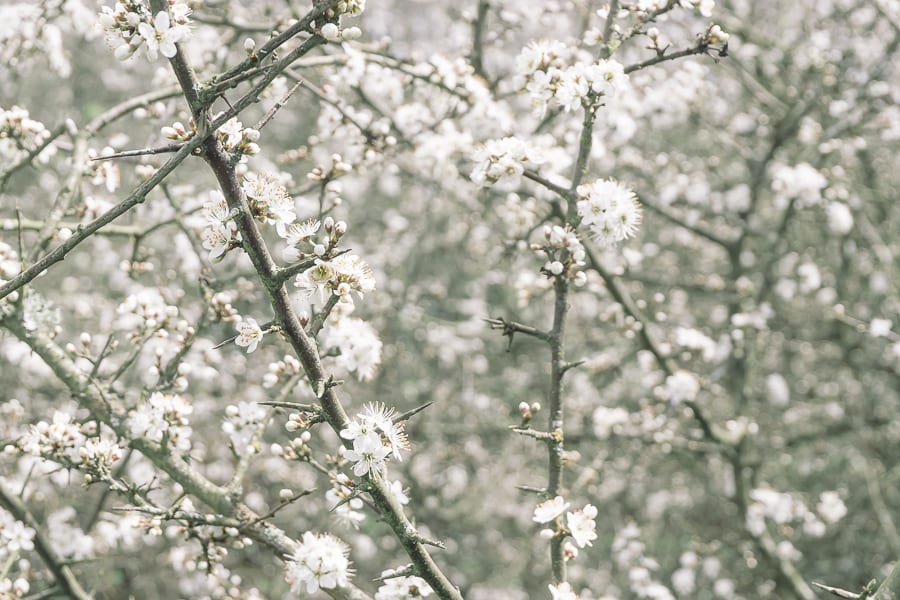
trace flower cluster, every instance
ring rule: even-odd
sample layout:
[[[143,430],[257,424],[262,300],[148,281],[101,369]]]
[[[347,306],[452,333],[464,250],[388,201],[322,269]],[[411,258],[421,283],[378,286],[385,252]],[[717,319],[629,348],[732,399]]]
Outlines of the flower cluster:
[[[225,150],[231,153],[241,155],[242,160],[244,156],[251,156],[259,153],[260,149],[257,143],[260,137],[260,132],[256,129],[244,126],[236,117],[233,117],[220,126],[215,134]]]
[[[266,411],[264,407],[254,402],[241,401],[236,405],[229,405],[226,409],[226,419],[222,425],[222,431],[229,436],[234,452],[239,455],[253,454],[257,452],[258,448],[254,443],[254,435],[265,425]]]
[[[242,187],[247,199],[251,213],[259,222],[275,225],[279,235],[284,237],[286,233],[286,227],[295,221],[296,217],[294,201],[276,175],[268,173],[264,174],[251,173],[244,175]]]
[[[574,52],[559,42],[542,41],[532,42],[522,50],[516,61],[516,74],[515,83],[518,89],[528,92],[534,109],[542,115],[551,99],[567,111],[592,104],[596,98],[602,96],[611,97],[628,82],[628,78],[621,63],[611,59],[600,59],[595,62],[578,61],[568,67],[564,64]]]
[[[346,459],[355,463],[353,468],[354,474],[361,477],[365,475],[380,476],[385,473],[387,457],[392,456],[398,460],[402,460],[400,452],[410,448],[402,422],[394,422],[395,410],[380,403],[374,403],[366,406],[365,412],[357,414],[357,418],[351,421],[348,427],[340,432],[340,436],[344,439],[352,441],[353,446],[351,450],[342,448],[341,452]]]
[[[581,199],[577,203],[577,210],[582,224],[589,227],[594,238],[602,246],[613,247],[619,242],[635,235],[642,221],[642,213],[640,205],[633,191],[614,179],[601,179],[588,184],[581,184],[576,191]]]
[[[0,156],[10,161],[16,160],[20,155],[32,150],[36,150],[50,138],[51,132],[40,122],[30,118],[28,111],[17,106],[13,106],[6,111],[0,106]],[[40,153],[37,158],[42,162],[46,162],[55,151],[55,147],[51,144]]]
[[[259,145],[255,142],[259,140],[260,132],[253,128],[245,127],[236,117],[232,117],[219,127],[216,133],[216,137],[226,151],[233,154],[241,156],[241,162],[245,161],[245,156],[258,154],[260,150]],[[189,130],[180,122],[174,122],[172,126],[165,126],[161,128],[161,133],[165,138],[178,141],[186,141],[196,134],[196,126],[191,118]],[[220,115],[215,115],[214,119]]]
[[[564,531],[574,539],[579,548],[592,545],[592,541],[597,539],[595,519],[598,513],[597,508],[589,503],[583,509],[575,511],[567,511],[571,504],[567,502],[559,495],[538,505],[534,510],[533,521],[543,524],[554,521],[565,512],[566,516],[566,526]],[[545,530],[547,536],[552,537],[556,533],[551,530]]]
[[[89,161],[85,166],[85,176],[90,178],[91,184],[97,186],[103,185],[108,192],[112,193],[117,190],[121,183],[121,176],[119,167],[114,160],[93,160],[98,157],[113,154],[115,149],[108,146],[103,148],[100,152],[93,148],[89,149],[87,154]]]
[[[361,319],[347,316],[341,316],[329,320],[329,326],[324,329],[322,336],[322,344],[325,349],[337,349],[338,353],[334,360],[337,369],[349,372],[355,372],[360,381],[370,380],[374,377],[376,369],[381,362],[382,356],[382,343],[373,327]]]
[[[766,530],[766,518],[778,525],[785,525],[801,521],[803,532],[812,537],[822,537],[826,531],[826,523],[833,523],[841,519],[848,512],[837,492],[827,492],[822,494],[817,507],[822,518],[808,508],[804,502],[788,493],[779,492],[768,488],[759,487],[751,490],[749,494],[751,501],[746,514],[746,525],[751,534],[758,537]]]
[[[7,577],[2,577],[0,580],[0,600],[16,600],[25,596],[30,591],[30,585],[26,578],[20,577],[13,581]]]
[[[132,330],[132,336],[136,338],[140,336],[140,331],[147,331],[167,327],[178,315],[178,306],[167,304],[158,289],[147,288],[128,296],[117,308],[116,312],[119,316],[115,324],[118,329]]]
[[[548,259],[541,271],[549,277],[565,277],[573,280],[576,285],[583,285],[587,279],[585,273],[579,269],[585,262],[586,252],[576,233],[568,227],[553,226],[546,225],[543,232],[545,244],[534,244],[532,248],[547,255]]]
[[[150,61],[155,61],[161,53],[167,59],[176,55],[176,44],[190,37],[191,31],[188,27],[190,8],[186,2],[176,2],[169,4],[168,11],[161,11],[154,16],[146,5],[139,0],[121,0],[112,7],[102,6],[98,21],[105,31],[107,43],[114,49],[115,56],[120,60],[126,60],[140,52],[144,53]]]
[[[321,226],[321,222],[315,219],[308,219],[302,222],[292,223],[284,228],[284,238],[287,245],[282,252],[282,258],[288,262],[296,262],[304,258],[309,254],[321,256],[328,249],[322,244],[318,243],[316,236]]]
[[[210,260],[221,259],[227,250],[231,248],[234,242],[240,241],[240,235],[237,231],[237,227],[232,218],[232,214],[222,193],[218,190],[212,190],[209,198],[204,204],[204,214],[207,224],[201,235],[203,248],[209,251]]]
[[[129,415],[128,423],[132,436],[145,438],[155,442],[167,441],[180,450],[189,450],[192,431],[187,417],[194,411],[192,405],[179,395],[154,392],[151,396]]]
[[[0,507],[0,561],[5,563],[10,555],[14,555],[20,551],[30,551],[34,549],[33,540],[36,533],[34,529],[15,519],[12,514]]]
[[[80,449],[85,443],[87,439],[82,430],[82,425],[73,421],[70,414],[60,411],[56,411],[53,416],[52,423],[42,421],[30,426],[29,430],[18,440],[17,445],[22,452],[71,465],[81,462],[79,454]]]
[[[332,589],[347,585],[352,574],[349,558],[349,547],[341,540],[329,534],[316,534],[305,532],[297,548],[285,564],[285,579],[290,584],[292,593],[299,593],[305,584],[307,594],[314,594],[321,589]]]
[[[112,466],[122,458],[122,448],[118,443],[108,439],[98,438],[90,438],[79,449],[79,453],[84,469],[90,478],[106,479],[111,475]]]
[[[651,598],[655,600],[675,600],[674,594],[662,583],[654,579],[653,571],[659,569],[659,562],[645,553],[646,545],[640,540],[641,530],[635,523],[631,522],[617,531],[613,540],[612,549],[617,565],[628,573],[630,589],[640,598]]]
[[[397,576],[398,570],[389,569],[382,572],[380,577],[384,582],[375,593],[375,600],[403,600],[428,597],[434,592],[425,580],[416,576]]]
[[[822,199],[822,191],[828,184],[827,179],[814,167],[807,163],[801,163],[793,167],[785,165],[778,165],[772,169],[772,188],[776,195],[776,199],[784,206],[786,200],[795,199],[800,207],[807,207],[820,204]]]
[[[687,401],[693,401],[697,396],[700,390],[700,383],[695,375],[689,371],[681,369],[666,378],[661,394],[674,405]]]
[[[342,297],[348,297],[354,291],[361,297],[366,293],[374,291],[375,287],[375,281],[371,268],[361,259],[356,255],[343,254],[328,261],[317,259],[315,266],[297,275],[294,285],[310,296],[317,291],[323,303],[327,295],[334,294]]]
[[[515,137],[507,137],[500,139],[488,140],[482,147],[477,150],[472,159],[477,163],[470,176],[472,181],[482,187],[487,187],[502,183],[501,187],[505,189],[513,189],[518,186],[525,169],[536,167],[545,161],[543,154],[539,149]]]

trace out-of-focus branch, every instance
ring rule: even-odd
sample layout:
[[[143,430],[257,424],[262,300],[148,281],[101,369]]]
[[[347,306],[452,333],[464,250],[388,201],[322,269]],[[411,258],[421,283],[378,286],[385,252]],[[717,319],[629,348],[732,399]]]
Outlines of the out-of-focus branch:
[[[65,562],[53,549],[52,544],[47,538],[41,526],[36,520],[21,499],[11,494],[0,484],[0,506],[4,506],[16,519],[35,530],[34,543],[35,549],[44,563],[53,575],[57,584],[67,596],[76,600],[91,600],[92,596],[81,586],[71,569]]]

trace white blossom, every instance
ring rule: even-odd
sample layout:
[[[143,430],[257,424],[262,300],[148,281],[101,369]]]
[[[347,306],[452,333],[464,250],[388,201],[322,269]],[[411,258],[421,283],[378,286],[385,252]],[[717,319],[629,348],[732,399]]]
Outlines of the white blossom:
[[[305,532],[298,547],[285,563],[285,579],[290,585],[292,593],[300,593],[304,586],[306,594],[315,594],[321,589],[332,589],[347,586],[352,575],[349,558],[349,547],[339,539],[329,534],[317,534]]]
[[[547,523],[554,520],[569,508],[570,504],[566,502],[562,496],[557,496],[552,499],[546,501],[536,506],[533,516],[533,521],[537,523]]]
[[[263,331],[255,319],[251,318],[247,318],[236,325],[236,330],[238,331],[238,335],[235,340],[236,346],[246,347],[248,354],[254,352],[264,335]]]
[[[592,545],[592,541],[597,539],[595,519],[598,513],[597,507],[589,504],[580,510],[566,513],[566,525],[577,545],[581,548]]]
[[[606,179],[587,184],[582,184],[577,189],[578,194],[582,199],[577,202],[577,209],[582,225],[588,226],[596,241],[603,246],[610,247],[614,246],[619,242],[635,235],[642,221],[641,209],[636,197],[630,189],[613,179]]]

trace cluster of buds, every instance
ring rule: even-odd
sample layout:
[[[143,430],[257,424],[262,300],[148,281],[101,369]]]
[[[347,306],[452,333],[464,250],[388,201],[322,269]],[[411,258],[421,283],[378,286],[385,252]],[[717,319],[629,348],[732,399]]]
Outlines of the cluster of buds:
[[[119,166],[114,161],[108,160],[95,160],[101,156],[106,156],[114,153],[114,149],[108,146],[99,151],[92,148],[88,150],[87,155],[88,159],[84,166],[84,171],[85,177],[89,178],[92,185],[98,186],[104,185],[107,191],[111,193],[115,192],[119,187],[121,183],[121,178]]]
[[[226,290],[214,294],[209,301],[209,307],[217,319],[226,322],[236,322],[242,320],[239,312],[232,306],[232,302],[236,301],[239,293],[235,290]]]
[[[17,147],[26,150],[40,147],[50,136],[51,132],[41,123],[30,118],[28,110],[14,106],[8,110],[0,109],[0,140],[14,140]],[[0,142],[0,150],[7,144]]]
[[[531,421],[541,409],[541,404],[538,402],[534,402],[530,404],[524,401],[518,405],[518,411],[522,419],[522,424],[525,425]]]
[[[360,38],[362,33],[360,28],[355,26],[342,29],[336,23],[330,22],[323,25],[320,30],[320,35],[328,41],[332,42],[345,41],[351,41]]]
[[[307,178],[314,181],[330,181],[350,172],[353,166],[345,162],[340,154],[336,153],[331,156],[332,165],[328,169],[322,165],[315,166],[307,175]]]
[[[306,461],[310,459],[312,455],[312,450],[308,443],[311,439],[311,434],[307,429],[297,437],[291,440],[290,444],[286,446],[278,444],[272,444],[269,451],[274,455],[290,461]],[[286,426],[287,431],[294,431],[287,426],[291,424],[290,420]]]
[[[581,286],[586,282],[586,274],[579,268],[585,264],[586,252],[576,233],[568,226],[564,227],[546,225],[543,231],[545,242],[532,244],[531,250],[547,255],[547,260],[540,271],[549,278],[563,277],[573,280],[575,284]]]
[[[227,152],[243,157],[255,155],[260,152],[260,146],[256,143],[260,137],[260,132],[256,129],[244,126],[237,118],[233,117],[220,126],[216,132],[216,137]],[[195,135],[198,129],[192,117],[189,121],[189,129],[182,122],[176,122],[171,126],[165,126],[161,128],[162,135],[167,139],[183,142],[187,141]]]
[[[301,411],[294,413],[290,413],[285,426],[286,431],[293,433],[301,430],[308,430],[313,425],[320,421],[320,415],[313,411]],[[303,433],[308,433],[307,431]]]
[[[283,360],[275,362],[269,364],[268,371],[263,377],[263,388],[272,388],[277,384],[288,380],[296,376],[302,372],[302,365],[297,359],[290,355],[285,355]]]
[[[91,357],[91,352],[92,336],[87,332],[82,332],[79,337],[79,344],[77,345],[71,342],[66,344],[65,349],[70,354],[81,357]],[[114,339],[110,342],[111,348],[109,349],[115,349],[118,345]]]

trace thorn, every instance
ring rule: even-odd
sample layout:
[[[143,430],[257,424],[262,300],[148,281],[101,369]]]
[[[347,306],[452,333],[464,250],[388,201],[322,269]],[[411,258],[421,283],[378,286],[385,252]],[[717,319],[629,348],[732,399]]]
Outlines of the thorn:
[[[436,547],[442,549],[446,549],[444,543],[438,540],[433,540],[416,534],[415,538],[418,542]]]
[[[521,491],[537,494],[542,496],[546,496],[547,492],[546,488],[539,488],[531,486],[523,485],[516,485],[515,487]]]
[[[398,416],[393,419],[393,423],[397,423],[409,420],[412,417],[426,409],[432,405],[435,401],[431,401],[424,404],[405,412]]]
[[[811,582],[812,585],[830,593],[835,596],[847,599],[857,599],[866,597],[861,594],[850,592],[842,589],[829,586],[815,582]]]

